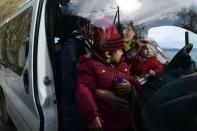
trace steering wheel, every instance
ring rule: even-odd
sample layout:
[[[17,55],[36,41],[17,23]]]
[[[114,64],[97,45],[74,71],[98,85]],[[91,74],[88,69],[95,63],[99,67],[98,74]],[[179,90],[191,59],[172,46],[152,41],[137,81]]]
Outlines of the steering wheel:
[[[183,64],[185,64],[186,63],[184,62],[189,63],[187,62],[191,60],[191,56],[189,56],[189,54],[193,47],[193,44],[188,44],[184,46],[172,59],[169,64],[169,66],[178,67],[186,68],[183,66],[187,66]]]

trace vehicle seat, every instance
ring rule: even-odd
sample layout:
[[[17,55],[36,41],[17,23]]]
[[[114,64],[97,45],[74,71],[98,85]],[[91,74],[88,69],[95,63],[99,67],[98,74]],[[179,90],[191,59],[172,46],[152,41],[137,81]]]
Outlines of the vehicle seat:
[[[148,102],[142,110],[141,114],[144,128],[145,131],[197,131],[197,73],[196,73],[191,74],[191,75],[180,78],[164,86],[155,93]]]

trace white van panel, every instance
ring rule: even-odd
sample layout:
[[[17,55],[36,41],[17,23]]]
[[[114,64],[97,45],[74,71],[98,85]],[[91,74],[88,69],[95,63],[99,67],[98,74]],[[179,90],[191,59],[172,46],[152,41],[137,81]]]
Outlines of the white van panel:
[[[22,77],[17,75],[9,69],[2,66],[1,65],[1,70],[0,75],[1,83],[0,83],[4,90],[4,94],[6,99],[7,105],[7,109],[14,123],[19,131],[38,131],[39,129],[39,119],[35,113],[35,108],[29,108],[33,106],[30,102],[27,102],[31,100],[27,98],[29,96],[25,93],[24,89]]]
[[[38,45],[37,64],[37,71],[38,77],[37,75],[38,88],[40,104],[41,105],[44,116],[44,130],[47,131],[57,131],[58,129],[58,119],[56,100],[54,84],[53,78],[53,74],[50,60],[49,55],[47,44],[46,36],[45,13],[45,9],[46,1],[44,1],[41,18],[39,32]],[[44,83],[44,78],[47,77],[51,80],[50,84],[46,85]]]

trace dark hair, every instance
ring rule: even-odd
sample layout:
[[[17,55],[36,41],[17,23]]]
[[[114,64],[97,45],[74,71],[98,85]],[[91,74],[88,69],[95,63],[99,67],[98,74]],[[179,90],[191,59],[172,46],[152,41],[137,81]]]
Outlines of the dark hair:
[[[93,46],[93,50],[101,57],[105,59],[106,59],[106,57],[104,53],[106,52],[101,48],[101,47],[94,44]]]
[[[140,49],[143,50],[148,50],[150,49],[146,46],[144,46]]]

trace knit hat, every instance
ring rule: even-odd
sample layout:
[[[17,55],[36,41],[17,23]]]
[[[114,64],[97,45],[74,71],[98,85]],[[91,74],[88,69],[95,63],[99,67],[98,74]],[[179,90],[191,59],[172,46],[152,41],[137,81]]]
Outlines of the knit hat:
[[[95,46],[99,46],[101,48],[105,51],[113,51],[118,49],[122,49],[124,47],[123,38],[119,32],[117,30],[115,26],[116,25],[114,25],[105,18],[101,19],[97,22],[102,22],[106,25],[105,26],[101,26],[97,27],[99,26],[94,27],[94,35],[93,39],[94,43]]]

